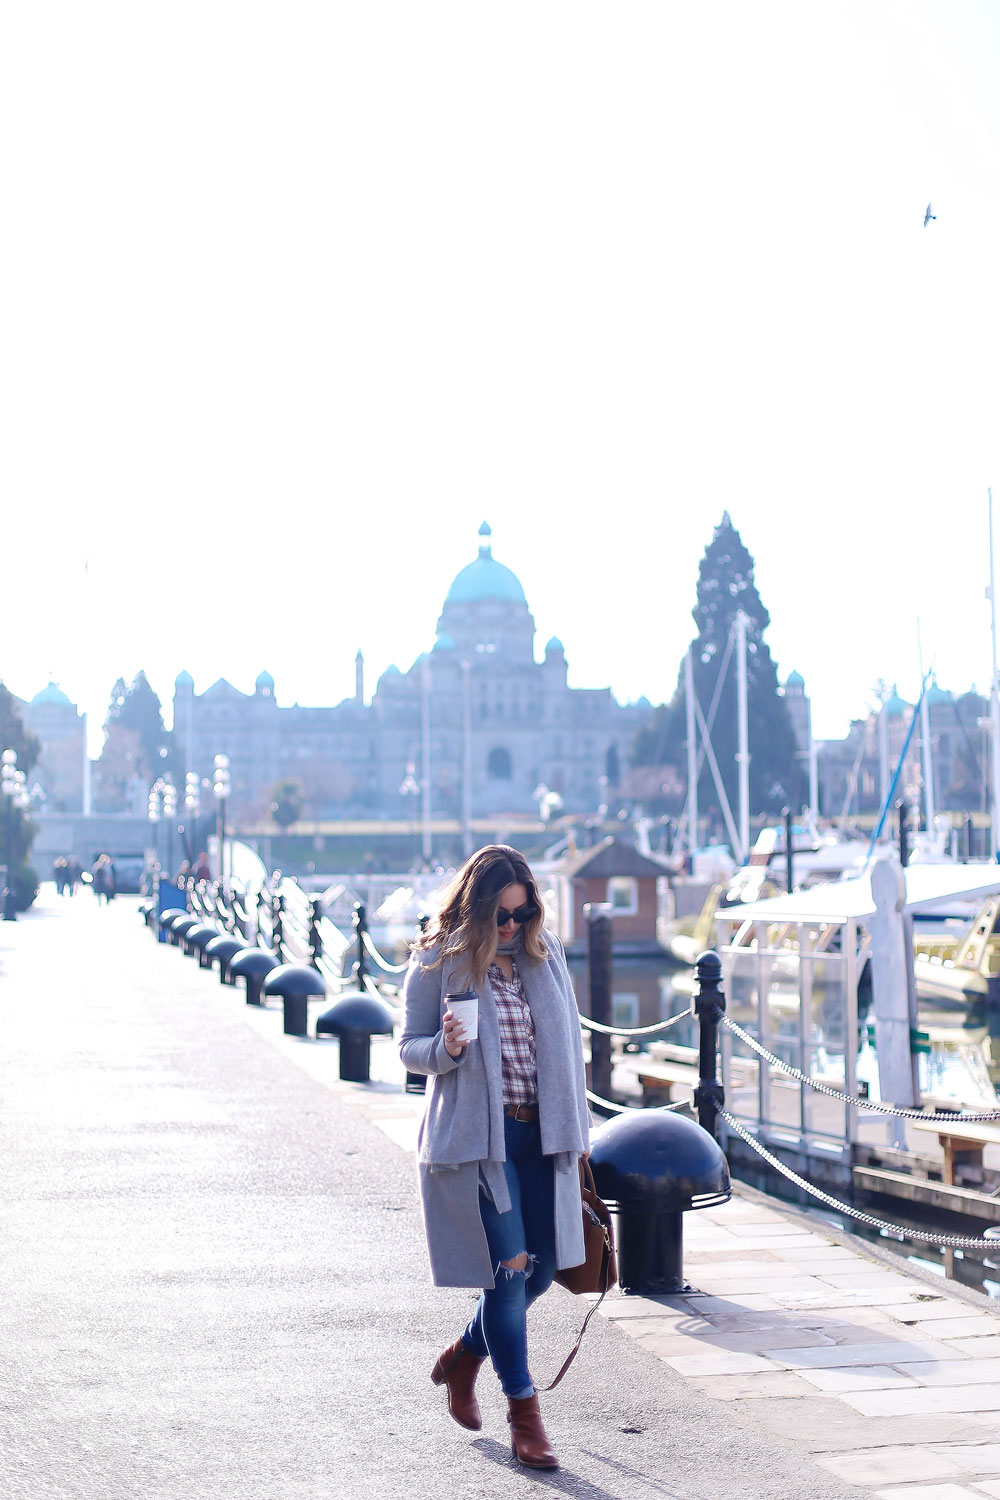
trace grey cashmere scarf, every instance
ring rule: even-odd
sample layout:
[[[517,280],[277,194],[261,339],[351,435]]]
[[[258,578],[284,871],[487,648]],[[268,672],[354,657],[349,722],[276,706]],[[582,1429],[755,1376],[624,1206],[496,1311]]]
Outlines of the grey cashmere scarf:
[[[579,1154],[588,1149],[588,1134],[579,1107],[582,1068],[576,1064],[580,1054],[579,1017],[572,982],[560,952],[543,961],[532,960],[523,953],[523,934],[520,927],[510,941],[498,943],[497,952],[514,958],[534,1025],[538,1085],[539,1119],[542,1153],[554,1157],[557,1172],[574,1171]],[[490,1142],[487,1155],[480,1159],[480,1179],[500,1213],[509,1210],[510,1200],[502,1165],[504,1156],[501,1084],[490,1072]]]

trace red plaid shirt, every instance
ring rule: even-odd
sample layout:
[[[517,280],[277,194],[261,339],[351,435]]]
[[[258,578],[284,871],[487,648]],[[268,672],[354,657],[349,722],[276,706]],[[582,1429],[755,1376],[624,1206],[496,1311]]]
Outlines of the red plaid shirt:
[[[496,962],[489,967],[488,976],[496,1003],[501,1047],[503,1105],[531,1104],[537,1101],[537,1069],[533,1021],[516,964],[512,959],[512,977],[508,978]]]

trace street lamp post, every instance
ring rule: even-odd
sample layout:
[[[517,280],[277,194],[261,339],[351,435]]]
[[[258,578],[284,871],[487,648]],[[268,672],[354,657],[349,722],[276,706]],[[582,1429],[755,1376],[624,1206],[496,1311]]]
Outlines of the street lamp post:
[[[151,829],[150,834],[153,852],[153,869],[150,873],[154,878],[159,860],[158,837],[158,824],[161,818],[163,782],[158,780],[150,787],[147,806],[147,814]]]
[[[230,759],[222,753],[214,756],[214,769],[213,790],[218,802],[218,810],[220,865],[220,878],[224,891],[226,886],[225,839],[225,816],[226,800],[231,793]]]
[[[167,826],[167,863],[166,867],[168,879],[173,879],[173,837],[177,806],[177,789],[167,777],[164,781],[162,796],[162,806],[163,818]]]
[[[472,742],[471,719],[471,687],[470,676],[473,662],[471,658],[461,660],[460,664],[463,675],[463,758],[462,801],[463,855],[467,858],[472,854]],[[475,645],[475,652],[480,657],[495,654],[497,647],[493,642],[480,642]]]
[[[468,859],[472,852],[471,809],[472,805],[471,788],[471,770],[472,766],[471,745],[471,692],[470,679],[471,663],[467,660],[461,660],[463,694],[462,698],[463,710],[463,751],[462,806],[463,856]]]
[[[421,789],[415,778],[415,763],[408,761],[404,778],[399,788],[400,795],[405,799],[408,806],[410,798],[419,795]],[[407,819],[410,822],[413,846],[413,865],[415,870],[417,863],[417,846],[416,823],[415,817],[411,817]]]
[[[184,800],[187,816],[187,842],[189,846],[188,858],[192,873],[194,868],[196,858],[195,843],[195,836],[197,825],[197,819],[200,812],[200,779],[196,772],[190,771],[185,776],[185,795]]]
[[[18,790],[16,752],[12,749],[5,749],[0,756],[0,790],[6,801],[6,857],[5,878],[3,894],[3,920],[12,921],[16,919],[15,900],[13,885],[13,821],[14,805]]]

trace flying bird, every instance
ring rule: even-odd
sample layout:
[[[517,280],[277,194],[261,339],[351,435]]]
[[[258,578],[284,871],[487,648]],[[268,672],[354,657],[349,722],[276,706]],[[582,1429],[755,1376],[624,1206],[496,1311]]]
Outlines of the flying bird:
[[[932,204],[929,202],[926,209],[923,221],[923,227],[926,228],[931,220],[936,220],[936,216],[932,212]]]

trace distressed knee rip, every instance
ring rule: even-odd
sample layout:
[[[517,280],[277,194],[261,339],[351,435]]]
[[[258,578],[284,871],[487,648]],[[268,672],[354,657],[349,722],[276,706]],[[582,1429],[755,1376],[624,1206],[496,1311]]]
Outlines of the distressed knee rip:
[[[526,1279],[533,1273],[538,1258],[526,1252],[521,1253],[507,1260],[499,1262],[496,1268],[495,1275],[496,1280],[502,1275],[507,1282],[512,1281],[515,1275],[522,1274]]]

